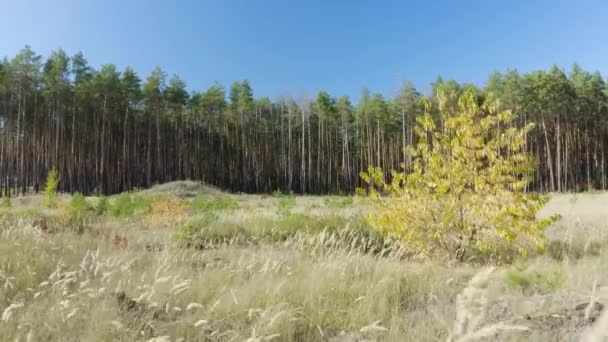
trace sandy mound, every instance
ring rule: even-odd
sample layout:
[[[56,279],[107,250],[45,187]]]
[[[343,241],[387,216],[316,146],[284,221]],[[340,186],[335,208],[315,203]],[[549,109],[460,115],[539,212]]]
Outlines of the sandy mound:
[[[219,189],[201,182],[186,180],[188,181],[175,181],[167,183],[155,185],[148,189],[142,191],[139,193],[150,195],[158,194],[178,196],[179,197],[194,197],[198,195],[218,195],[223,192]]]

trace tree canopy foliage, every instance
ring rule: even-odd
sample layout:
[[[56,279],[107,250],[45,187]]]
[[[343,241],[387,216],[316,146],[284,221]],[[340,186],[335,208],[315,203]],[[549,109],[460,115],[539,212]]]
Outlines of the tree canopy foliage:
[[[398,169],[412,170],[412,161],[402,147],[418,142],[414,127],[418,117],[424,114],[421,95],[411,83],[407,83],[390,98],[364,90],[356,105],[347,96],[335,97],[322,90],[314,98],[302,97],[257,98],[247,80],[234,82],[228,89],[217,83],[203,91],[189,91],[181,78],[157,68],[147,77],[140,77],[131,67],[121,71],[111,64],[103,65],[98,69],[91,67],[81,52],[71,57],[60,49],[45,59],[26,46],[12,59],[4,58],[0,63],[0,189],[6,195],[43,187],[48,171],[55,166],[61,174],[60,190],[87,194],[97,190],[107,194],[177,179],[198,179],[231,191],[255,192],[290,191],[305,193],[347,193],[362,185],[358,174],[373,165],[383,170]],[[515,117],[511,124],[521,128],[534,121],[537,127],[526,134],[522,147],[539,161],[529,188],[542,191],[566,191],[606,187],[606,142],[608,137],[606,85],[600,73],[588,73],[575,64],[569,74],[558,68],[521,74],[514,70],[492,74],[483,88],[439,78],[433,84],[430,100],[434,105],[430,114],[437,126],[443,124],[437,110],[438,94],[471,92],[478,104],[496,103],[499,111],[511,110]],[[451,99],[444,104],[446,108],[458,108],[457,100]]]

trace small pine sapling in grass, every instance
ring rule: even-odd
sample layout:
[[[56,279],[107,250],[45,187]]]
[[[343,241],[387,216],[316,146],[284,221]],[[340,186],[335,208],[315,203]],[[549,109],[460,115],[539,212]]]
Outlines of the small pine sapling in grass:
[[[494,105],[479,105],[473,91],[467,91],[459,98],[457,107],[445,106],[454,99],[439,92],[439,121],[435,121],[431,115],[431,102],[424,99],[425,113],[417,118],[416,128],[417,143],[406,149],[412,159],[412,173],[392,171],[389,182],[383,169],[373,167],[360,175],[369,186],[368,192],[376,210],[367,216],[370,224],[379,231],[399,237],[406,243],[412,254],[419,256],[441,255],[448,258],[463,261],[483,254],[501,262],[503,246],[515,249],[522,255],[526,255],[531,247],[544,248],[544,229],[559,217],[536,220],[536,214],[549,200],[548,196],[525,191],[525,186],[530,180],[535,167],[535,160],[524,150],[525,136],[534,126],[529,124],[522,128],[517,128],[514,115],[509,112],[498,112]]]
[[[57,205],[57,195],[56,193],[58,186],[60,178],[59,172],[56,168],[52,168],[48,173],[44,193],[44,199],[43,204],[50,208],[55,208]]]
[[[110,207],[109,204],[108,198],[105,196],[101,196],[99,199],[97,204],[94,209],[96,214],[99,215],[103,215],[107,213]]]
[[[151,206],[154,202],[155,198],[144,196],[131,196],[127,193],[122,193],[116,197],[112,204],[107,211],[113,216],[118,217],[127,217],[135,215],[140,215],[149,212]]]
[[[92,209],[91,205],[88,203],[83,195],[77,192],[72,197],[68,205],[67,212],[68,210],[68,215],[71,219],[79,221],[85,218],[85,217]]]

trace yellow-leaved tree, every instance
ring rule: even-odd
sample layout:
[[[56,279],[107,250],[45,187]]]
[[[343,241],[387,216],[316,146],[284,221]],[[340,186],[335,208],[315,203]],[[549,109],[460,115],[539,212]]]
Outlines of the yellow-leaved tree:
[[[520,129],[514,122],[515,116],[509,112],[498,112],[493,105],[479,105],[473,91],[467,91],[458,100],[458,106],[446,106],[452,99],[444,94],[438,94],[439,119],[434,121],[430,113],[432,104],[424,98],[425,113],[417,118],[415,130],[418,139],[415,145],[406,148],[412,159],[412,169],[410,173],[391,171],[390,182],[385,181],[383,169],[373,168],[361,174],[362,179],[369,184],[369,190],[375,209],[367,217],[373,227],[403,240],[414,255],[421,256],[441,256],[462,261],[476,256],[483,255],[498,259],[502,258],[499,252],[505,245],[524,255],[532,248],[544,248],[544,230],[556,217],[539,220],[535,215],[548,201],[548,196],[524,190],[535,168],[535,159],[523,150],[526,133],[533,128],[532,123]]]

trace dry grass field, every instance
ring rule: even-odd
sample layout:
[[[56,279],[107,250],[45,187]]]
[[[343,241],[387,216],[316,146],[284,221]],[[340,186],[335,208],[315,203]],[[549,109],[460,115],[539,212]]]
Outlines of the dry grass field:
[[[584,338],[592,342],[606,325],[600,317],[603,305],[608,303],[608,193],[555,195],[541,215],[559,213],[563,219],[549,228],[547,252],[493,268],[477,263],[449,263],[406,259],[406,247],[372,232],[360,215],[368,210],[365,204],[348,197],[232,195],[192,182],[174,182],[139,192],[103,199],[91,197],[83,201],[60,195],[57,209],[43,208],[41,196],[15,197],[0,213],[0,335],[3,341],[435,341],[575,341]]]

